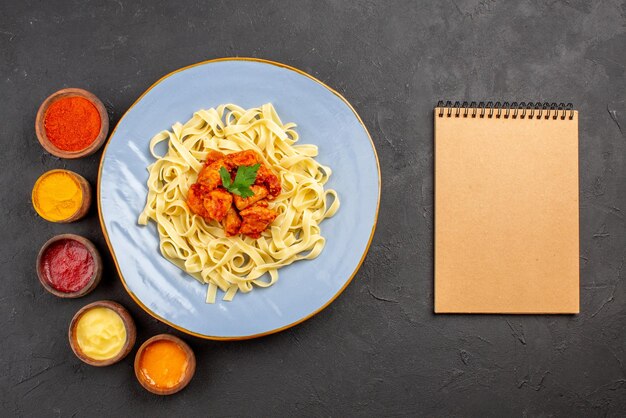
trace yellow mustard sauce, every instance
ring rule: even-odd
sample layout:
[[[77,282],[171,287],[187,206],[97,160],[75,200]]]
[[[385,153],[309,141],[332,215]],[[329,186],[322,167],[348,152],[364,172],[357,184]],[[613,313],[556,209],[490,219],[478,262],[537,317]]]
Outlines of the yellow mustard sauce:
[[[127,336],[125,326],[120,316],[114,311],[108,308],[100,307],[96,307],[88,310],[80,316],[76,328],[76,338],[80,349],[84,355],[96,360],[106,360],[114,357],[120,353],[124,346]]]

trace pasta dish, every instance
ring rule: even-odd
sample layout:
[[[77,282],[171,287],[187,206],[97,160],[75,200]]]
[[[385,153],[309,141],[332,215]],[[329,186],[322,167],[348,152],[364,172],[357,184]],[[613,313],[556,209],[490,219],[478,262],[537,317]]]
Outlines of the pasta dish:
[[[238,291],[246,293],[257,287],[268,287],[277,282],[279,269],[296,261],[316,258],[324,248],[325,240],[321,234],[320,223],[337,212],[340,205],[336,191],[324,187],[331,175],[331,169],[318,163],[315,158],[318,154],[317,145],[299,144],[295,123],[283,123],[272,105],[266,104],[258,108],[244,109],[231,103],[209,109],[197,111],[188,122],[174,124],[171,130],[159,133],[150,140],[150,150],[156,161],[149,166],[148,193],[145,207],[139,217],[138,223],[146,226],[151,219],[157,227],[162,255],[201,282],[207,284],[207,303],[214,303],[219,290],[224,293],[223,300],[230,302]],[[164,145],[168,147],[162,156],[156,151]]]

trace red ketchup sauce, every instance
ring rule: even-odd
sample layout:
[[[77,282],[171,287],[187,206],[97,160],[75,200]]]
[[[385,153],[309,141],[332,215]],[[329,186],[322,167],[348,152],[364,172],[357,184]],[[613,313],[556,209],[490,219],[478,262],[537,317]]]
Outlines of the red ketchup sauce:
[[[63,239],[52,244],[46,249],[42,257],[41,264],[41,268],[48,283],[55,289],[61,292],[69,293],[79,291],[88,284],[93,275],[95,267],[95,262],[90,252],[84,245],[77,241],[69,239]]]

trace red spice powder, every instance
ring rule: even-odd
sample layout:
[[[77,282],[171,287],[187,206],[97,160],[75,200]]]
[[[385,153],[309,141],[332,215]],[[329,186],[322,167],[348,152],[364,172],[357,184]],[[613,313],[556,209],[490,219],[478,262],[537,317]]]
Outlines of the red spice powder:
[[[47,138],[58,148],[65,151],[79,151],[85,149],[95,140],[99,133],[101,126],[101,120],[100,115],[96,107],[88,100],[82,97],[67,97],[58,100],[48,107],[45,114],[44,123]]]
[[[84,245],[74,240],[66,239],[55,242],[47,248],[42,257],[42,270],[46,279],[51,286],[59,291],[68,293],[78,291],[87,285],[94,272],[95,264],[92,255]]]

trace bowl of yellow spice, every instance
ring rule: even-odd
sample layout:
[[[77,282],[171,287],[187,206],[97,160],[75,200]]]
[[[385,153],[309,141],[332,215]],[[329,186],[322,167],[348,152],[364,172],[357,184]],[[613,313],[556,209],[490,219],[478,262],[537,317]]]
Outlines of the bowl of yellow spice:
[[[78,358],[89,365],[101,367],[110,365],[118,362],[127,356],[134,346],[136,339],[136,329],[133,319],[125,308],[117,302],[103,300],[86,305],[75,314],[70,324],[68,335],[71,348]]]
[[[43,218],[51,222],[66,223],[75,221],[85,216],[91,203],[91,189],[87,180],[78,174],[68,170],[56,169],[47,172],[40,176],[33,187],[32,194],[32,204],[37,213]]]

